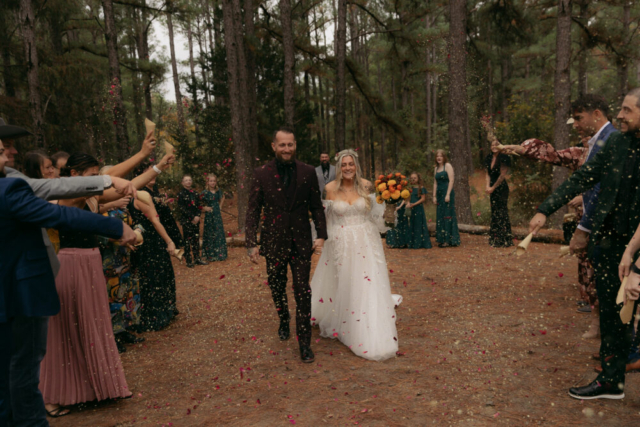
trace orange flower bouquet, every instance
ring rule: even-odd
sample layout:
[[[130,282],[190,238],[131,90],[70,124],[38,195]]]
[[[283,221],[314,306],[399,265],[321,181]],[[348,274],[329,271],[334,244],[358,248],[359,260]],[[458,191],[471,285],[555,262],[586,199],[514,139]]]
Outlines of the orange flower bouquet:
[[[399,202],[410,197],[411,193],[409,184],[405,176],[400,173],[393,173],[386,175],[380,175],[375,182],[376,200],[379,205],[385,203],[385,210],[383,216],[386,225],[393,228],[395,223],[395,205]]]

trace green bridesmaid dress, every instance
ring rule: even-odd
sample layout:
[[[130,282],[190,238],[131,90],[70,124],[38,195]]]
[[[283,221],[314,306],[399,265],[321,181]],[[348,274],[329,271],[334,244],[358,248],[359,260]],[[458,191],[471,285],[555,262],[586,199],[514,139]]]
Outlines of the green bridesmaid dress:
[[[406,213],[406,201],[405,204],[396,212],[397,216],[397,224],[395,228],[387,231],[386,236],[386,241],[387,245],[391,248],[406,248],[408,244],[409,240],[409,224],[408,219]]]
[[[424,248],[428,249],[432,248],[430,237],[427,225],[426,216],[424,210],[424,203],[411,208],[409,227],[409,238],[408,247],[412,249],[417,249]],[[411,194],[410,202],[414,203],[420,200],[422,194],[426,196],[427,192],[424,187],[420,188],[414,187]]]
[[[446,204],[445,199],[449,183],[449,178],[446,170],[436,173],[435,177],[437,184],[437,194],[436,192],[437,206],[436,233],[436,240],[439,245],[460,246],[460,237],[455,209],[455,196],[453,188],[450,194],[450,201]]]
[[[201,196],[203,207],[209,207],[213,208],[213,212],[205,212],[204,217],[203,248],[203,257],[209,261],[224,261],[227,257],[227,253],[226,238],[219,204],[222,198],[222,191],[217,191],[214,193],[208,190],[204,190]]]

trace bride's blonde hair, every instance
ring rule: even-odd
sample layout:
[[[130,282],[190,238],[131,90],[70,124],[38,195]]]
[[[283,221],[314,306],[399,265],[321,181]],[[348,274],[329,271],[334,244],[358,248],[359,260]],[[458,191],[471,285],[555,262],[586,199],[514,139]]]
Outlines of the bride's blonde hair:
[[[367,209],[371,209],[371,201],[369,197],[369,189],[365,188],[362,178],[362,172],[358,159],[358,155],[353,149],[346,149],[336,154],[335,158],[336,162],[336,183],[337,181],[336,191],[339,191],[342,184],[342,173],[341,162],[344,157],[351,156],[356,166],[356,176],[354,182],[355,189],[358,195],[364,198]]]

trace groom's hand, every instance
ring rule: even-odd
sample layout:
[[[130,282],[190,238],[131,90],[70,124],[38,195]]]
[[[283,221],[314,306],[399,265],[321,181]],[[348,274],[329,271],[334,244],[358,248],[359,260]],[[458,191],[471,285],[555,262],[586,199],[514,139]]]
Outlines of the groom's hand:
[[[325,240],[320,238],[315,240],[312,249],[312,251],[317,254],[321,254],[324,244]]]
[[[256,247],[252,247],[254,248],[248,248],[248,254],[250,261],[256,264],[258,264],[259,253],[259,249]]]

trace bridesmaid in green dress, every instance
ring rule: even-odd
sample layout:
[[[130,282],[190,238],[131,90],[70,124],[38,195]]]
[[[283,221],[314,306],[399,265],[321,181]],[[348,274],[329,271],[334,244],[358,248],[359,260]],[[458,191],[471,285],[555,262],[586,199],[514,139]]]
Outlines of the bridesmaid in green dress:
[[[227,251],[226,240],[221,213],[221,208],[224,202],[224,196],[217,186],[217,177],[211,173],[207,178],[207,183],[201,197],[204,213],[205,211],[203,241],[203,257],[210,261],[224,261],[227,257]]]
[[[409,236],[408,247],[412,249],[417,249],[424,248],[428,249],[432,248],[425,214],[423,204],[426,200],[426,196],[427,192],[421,177],[416,171],[410,174],[410,181],[413,186],[410,199],[407,208],[411,209],[409,225]]]
[[[409,222],[406,213],[406,200],[403,200],[396,209],[397,221],[396,227],[387,231],[386,236],[386,243],[389,248],[406,248],[409,241]]]
[[[455,209],[455,194],[453,190],[454,178],[454,169],[448,161],[444,150],[436,150],[436,160],[433,201],[437,206],[436,233],[436,240],[439,247],[460,246],[460,238]]]

